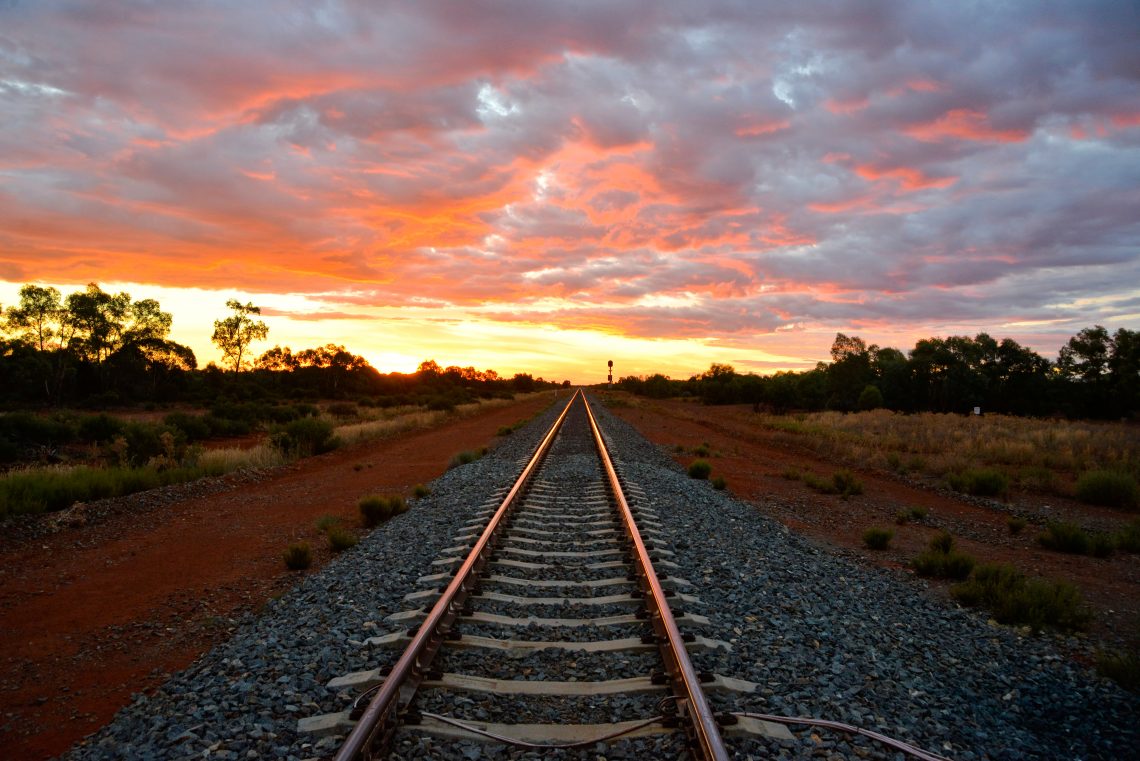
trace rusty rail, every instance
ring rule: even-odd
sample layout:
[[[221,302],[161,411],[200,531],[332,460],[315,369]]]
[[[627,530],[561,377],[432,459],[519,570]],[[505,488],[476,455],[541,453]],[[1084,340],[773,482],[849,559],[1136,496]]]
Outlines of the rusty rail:
[[[626,530],[633,547],[642,586],[652,622],[678,705],[678,711],[686,717],[685,730],[693,747],[704,760],[728,761],[729,757],[712,710],[700,685],[700,680],[685,650],[682,635],[667,602],[665,593],[653,569],[649,552],[641,536],[589,404],[582,395],[597,448],[605,468],[613,496],[619,507]]]
[[[336,761],[354,761],[372,758],[374,753],[385,748],[395,731],[399,715],[408,705],[446,634],[463,608],[467,597],[477,584],[477,576],[483,570],[506,517],[514,507],[549,448],[575,399],[583,393],[579,389],[572,397],[491,519],[473,548],[448,586],[427,616],[402,655],[371,700],[336,756]]]

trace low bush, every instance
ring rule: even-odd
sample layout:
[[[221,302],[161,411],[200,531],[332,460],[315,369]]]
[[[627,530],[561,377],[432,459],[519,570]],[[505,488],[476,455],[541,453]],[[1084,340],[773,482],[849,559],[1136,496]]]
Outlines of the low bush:
[[[1118,532],[1114,538],[1117,549],[1125,552],[1140,553],[1140,519],[1135,519]]]
[[[117,436],[122,434],[124,425],[123,421],[103,413],[95,415],[87,415],[80,419],[77,431],[78,438],[82,441],[97,443],[109,442]]]
[[[453,455],[448,464],[448,469],[450,469],[474,462],[482,457],[488,449],[484,448],[480,450],[466,450]]]
[[[325,532],[329,543],[330,549],[334,552],[338,553],[351,548],[358,543],[358,538],[350,531],[340,526],[332,526]]]
[[[896,512],[895,519],[895,523],[900,526],[906,525],[910,520],[910,512],[906,510],[901,510]]]
[[[286,566],[289,570],[304,570],[310,567],[312,563],[312,554],[311,549],[308,543],[302,542],[290,545],[283,553],[283,559]]]
[[[947,483],[953,490],[972,495],[1004,498],[1008,496],[1009,480],[1007,475],[1001,471],[989,468],[976,468],[948,474]]]
[[[705,460],[698,459],[692,462],[689,466],[687,471],[690,478],[701,480],[708,479],[712,469],[710,463]]]
[[[364,525],[368,527],[374,527],[396,515],[406,512],[409,508],[405,498],[399,495],[371,495],[362,498],[358,501],[358,506]]]
[[[1106,652],[1099,655],[1096,661],[1096,668],[1099,674],[1116,682],[1122,687],[1133,692],[1140,693],[1140,655],[1136,652]]]
[[[711,479],[711,483],[714,489],[719,490],[724,490],[727,485],[726,481],[723,477],[719,475]]]
[[[274,433],[271,440],[276,447],[289,456],[304,457],[320,454],[336,448],[333,425],[329,421],[308,417],[291,420]]]
[[[710,446],[707,442],[705,442],[693,448],[692,453],[698,457],[708,457],[711,451]]]
[[[421,483],[414,486],[412,490],[413,498],[421,499],[431,494],[430,488]]]
[[[840,470],[833,475],[832,482],[835,492],[845,499],[851,496],[863,494],[863,483],[849,470]]]
[[[889,529],[876,527],[866,529],[862,536],[863,542],[869,549],[876,550],[883,550],[887,549],[894,535],[893,531]]]
[[[927,550],[916,557],[911,564],[918,575],[927,577],[953,579],[960,581],[968,577],[976,562],[973,557],[955,550],[953,537],[947,532],[943,531],[931,539]]]
[[[496,433],[497,436],[504,436],[511,435],[514,429],[510,426],[504,425],[499,427]]]
[[[332,515],[324,515],[317,519],[315,526],[318,531],[325,532],[339,525],[341,520],[336,516]]]
[[[1131,474],[1117,471],[1103,470],[1087,471],[1078,478],[1075,489],[1076,496],[1079,501],[1089,504],[1134,510],[1140,502],[1140,489],[1135,478]]]
[[[1047,549],[1066,553],[1082,555],[1090,554],[1092,543],[1090,536],[1077,524],[1070,522],[1049,522],[1046,526],[1045,532],[1038,536],[1038,542]]]
[[[338,418],[353,418],[357,417],[359,413],[356,404],[351,402],[337,402],[330,404],[327,408],[328,414]]]
[[[999,623],[1016,625],[1025,624],[1037,631],[1050,625],[1062,630],[1084,630],[1091,619],[1091,614],[1084,605],[1079,591],[1072,585],[1065,582],[1051,582],[1040,579],[1030,579],[1008,564],[984,564],[976,567],[971,578],[951,588],[951,595],[963,605],[986,608]]]
[[[910,508],[909,512],[912,519],[917,520],[924,520],[928,515],[928,511],[926,507],[916,506]]]
[[[183,412],[174,412],[165,416],[164,423],[166,427],[180,431],[187,442],[198,441],[209,438],[213,433],[212,427],[206,416],[195,415]]]
[[[1020,517],[1010,517],[1007,521],[1007,527],[1011,535],[1017,535],[1021,533],[1027,525],[1027,519]]]
[[[954,546],[954,540],[952,535],[946,531],[942,531],[930,540],[929,545],[930,550],[939,552],[945,554],[951,552]]]
[[[364,526],[371,528],[376,526],[390,518],[394,512],[387,496],[371,495],[359,499],[358,506]]]

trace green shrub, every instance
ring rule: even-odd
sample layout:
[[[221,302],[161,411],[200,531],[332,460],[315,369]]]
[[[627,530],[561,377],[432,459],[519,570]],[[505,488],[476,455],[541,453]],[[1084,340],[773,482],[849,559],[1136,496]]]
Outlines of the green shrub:
[[[1131,474],[1115,471],[1095,470],[1086,472],[1078,478],[1075,489],[1076,498],[1082,502],[1095,505],[1128,509],[1136,509],[1140,500],[1140,489],[1135,478]]]
[[[358,507],[364,525],[369,528],[374,527],[387,520],[392,516],[392,507],[387,497],[378,495],[372,495],[361,498],[358,503]]]
[[[17,447],[42,446],[53,446],[68,443],[76,438],[77,433],[72,424],[65,420],[37,415],[29,412],[18,411],[0,415],[0,437],[8,440]]]
[[[1140,655],[1136,652],[1105,652],[1098,656],[1096,662],[1096,668],[1099,674],[1116,682],[1125,689],[1140,693]]]
[[[946,481],[953,490],[976,496],[988,496],[1004,498],[1008,495],[1009,483],[1008,475],[998,470],[987,468],[977,468],[949,474]]]
[[[316,418],[307,417],[294,420],[287,423],[272,436],[272,443],[284,453],[291,456],[304,457],[320,454],[336,448],[333,425],[328,421]]]
[[[399,495],[371,495],[362,498],[358,501],[358,506],[364,525],[368,527],[374,527],[396,515],[406,512],[409,508],[405,499]]]
[[[714,489],[719,490],[724,490],[727,485],[726,481],[723,477],[719,475],[711,479],[711,483]]]
[[[834,494],[836,491],[834,480],[828,480],[818,476],[812,472],[806,471],[800,477],[804,484],[816,491],[826,494]]]
[[[354,546],[358,543],[358,538],[350,531],[340,526],[331,526],[326,533],[330,548],[334,552],[338,553],[348,549]]]
[[[477,460],[487,453],[488,449],[484,446],[483,448],[474,450],[466,450],[458,453],[451,458],[448,464],[449,469],[468,464]]]
[[[212,434],[212,428],[205,416],[194,415],[183,412],[174,412],[165,416],[164,423],[167,428],[180,431],[187,442],[198,441],[209,438]]]
[[[1020,517],[1010,517],[1007,521],[1007,527],[1011,535],[1018,535],[1027,526],[1027,519]]]
[[[862,537],[864,543],[869,549],[876,550],[883,550],[887,549],[894,534],[893,530],[877,527],[867,528]]]
[[[909,521],[911,516],[909,511],[905,510],[901,510],[896,512],[895,519],[895,523],[900,526],[906,525]]]
[[[510,426],[505,425],[499,427],[496,433],[497,436],[504,436],[511,435],[514,429]]]
[[[327,407],[328,414],[338,418],[354,418],[358,416],[358,410],[356,404],[351,402],[336,402]]]
[[[283,559],[286,566],[289,570],[304,570],[310,567],[312,563],[312,554],[311,549],[308,543],[302,542],[290,545],[283,553]]]
[[[863,493],[863,483],[850,471],[845,469],[837,472],[833,475],[832,481],[835,492],[841,495],[845,499],[851,496],[858,495]]]
[[[1051,582],[1040,579],[1028,579],[1009,564],[984,564],[976,567],[971,578],[951,588],[951,595],[965,606],[988,608],[996,621],[1005,624],[1025,624],[1037,631],[1050,625],[1063,630],[1081,630],[1087,627],[1092,615],[1084,606],[1079,591],[1072,585],[1065,582]]]
[[[65,509],[76,503],[126,495],[174,483],[181,483],[207,474],[200,468],[173,467],[160,470],[152,467],[131,468],[123,467],[98,468],[82,466],[74,468],[49,468],[11,472],[0,477],[0,517],[22,514],[32,514]]]
[[[873,410],[882,407],[884,403],[884,398],[882,393],[879,388],[873,385],[867,385],[860,394],[857,401],[857,406],[859,410]]]
[[[122,420],[113,417],[104,413],[94,415],[87,415],[80,420],[77,431],[78,438],[82,441],[96,443],[101,443],[110,441],[123,432],[124,424]]]
[[[967,578],[975,565],[974,557],[954,550],[954,539],[948,532],[943,531],[931,539],[928,549],[912,560],[912,566],[919,576],[953,579],[961,581]]]
[[[1070,522],[1049,522],[1046,526],[1045,532],[1038,536],[1038,543],[1049,550],[1081,555],[1089,554],[1091,549],[1091,540],[1088,534],[1077,524]]]
[[[688,468],[688,476],[693,479],[704,480],[708,478],[712,469],[711,464],[704,460],[699,459],[692,462]]]
[[[1116,534],[1115,539],[1116,547],[1122,551],[1134,553],[1140,553],[1140,519],[1136,519],[1128,524]]]
[[[340,524],[340,520],[337,516],[331,515],[324,515],[317,519],[315,526],[320,532],[326,532]]]
[[[931,539],[928,546],[930,550],[945,554],[951,552],[954,546],[954,540],[952,535],[948,531],[943,531]]]
[[[413,487],[412,492],[413,496],[418,499],[421,499],[431,494],[430,488],[421,483],[422,484],[417,484]]]
[[[709,443],[705,442],[693,448],[692,453],[698,457],[708,457],[710,454],[710,448]]]
[[[781,472],[781,477],[787,480],[802,480],[803,475],[799,469],[793,466],[789,466]]]
[[[922,520],[926,518],[928,514],[927,508],[919,506],[915,506],[910,508],[909,512],[912,519],[917,520]]]
[[[976,561],[972,556],[956,551],[943,552],[938,550],[929,549],[914,558],[912,565],[918,575],[927,577],[951,579],[960,581],[966,579],[974,567]]]

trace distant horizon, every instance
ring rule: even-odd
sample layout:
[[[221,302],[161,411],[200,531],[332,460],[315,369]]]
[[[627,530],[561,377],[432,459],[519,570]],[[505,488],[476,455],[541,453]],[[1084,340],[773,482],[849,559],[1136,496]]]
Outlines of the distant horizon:
[[[620,354],[593,360],[565,358],[561,369],[575,368],[566,372],[511,364],[499,366],[466,359],[454,359],[445,354],[415,357],[410,353],[406,364],[396,365],[374,361],[367,350],[361,350],[348,341],[310,331],[292,332],[291,336],[303,340],[283,340],[279,334],[280,327],[295,322],[285,314],[271,308],[263,311],[262,319],[270,328],[268,339],[252,346],[252,360],[274,346],[290,347],[294,351],[336,343],[363,357],[379,372],[413,374],[422,362],[434,360],[441,366],[473,367],[480,371],[493,370],[508,378],[517,373],[526,373],[552,381],[570,380],[573,385],[595,385],[605,382],[608,370],[606,362],[614,360],[614,378],[661,374],[673,379],[683,380],[706,371],[713,362],[731,365],[741,374],[769,375],[782,371],[802,371],[814,368],[817,362],[830,362],[830,349],[835,333],[828,335],[818,357],[804,359],[794,366],[765,368],[753,366],[749,361],[713,358],[701,366],[687,366],[668,359],[650,367],[645,360],[632,365],[635,369],[622,369],[623,361]],[[221,366],[221,353],[211,341],[214,320],[228,316],[224,302],[231,297],[260,306],[265,294],[244,294],[231,291],[210,292],[194,290],[190,296],[194,305],[192,319],[180,321],[179,314],[163,297],[173,294],[183,295],[183,289],[173,291],[159,287],[119,283],[97,283],[103,290],[115,293],[126,291],[135,299],[156,298],[163,310],[172,313],[173,323],[170,339],[193,349],[201,369],[212,362]],[[1010,335],[980,328],[975,330],[938,334],[917,335],[906,344],[875,340],[870,334],[850,333],[871,345],[896,348],[907,354],[918,340],[963,335],[973,337],[979,333],[987,333],[997,340],[1012,338],[1052,362],[1056,361],[1060,349],[1077,331],[1059,338],[1050,350]],[[0,307],[6,309],[18,302],[18,290],[24,283],[0,282]],[[88,284],[58,284],[32,280],[27,282],[43,287],[56,287],[63,296],[84,289]],[[591,371],[595,364],[601,380],[579,380]],[[213,312],[202,300],[207,293],[218,304]],[[1111,333],[1123,325],[1109,324],[1104,326]],[[320,323],[301,320],[302,326]],[[1030,334],[1034,338],[1042,338],[1042,334]],[[195,327],[187,329],[187,321]]]
[[[263,306],[270,341],[254,350],[342,343],[383,371],[411,371],[423,360],[578,380],[603,377],[611,359],[617,375],[690,374],[717,362],[758,373],[807,369],[826,357],[836,332],[907,351],[920,338],[989,332],[1053,358],[1069,337],[1094,324],[1140,330],[1140,5],[1112,0],[965,4],[917,0],[879,5],[853,0],[795,6],[775,2],[449,3],[308,5],[169,3],[129,6],[47,1],[0,5],[0,303],[8,306],[20,284],[34,282],[74,291],[89,282],[159,300],[174,316],[173,339],[192,347],[203,365],[218,357],[208,338],[229,297]]]

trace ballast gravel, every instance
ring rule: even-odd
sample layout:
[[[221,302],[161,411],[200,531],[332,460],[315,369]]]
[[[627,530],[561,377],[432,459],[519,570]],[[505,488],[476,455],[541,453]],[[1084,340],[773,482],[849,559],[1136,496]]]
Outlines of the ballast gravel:
[[[820,718],[858,725],[954,759],[1135,759],[1140,742],[1140,699],[1061,656],[1048,636],[1026,637],[927,593],[922,583],[903,574],[864,566],[811,544],[763,515],[764,506],[749,506],[688,477],[668,457],[591,399],[632,503],[656,511],[664,545],[676,552],[670,574],[693,582],[684,590],[702,601],[688,608],[711,619],[698,633],[732,643],[732,651],[692,652],[697,667],[758,683],[752,695],[712,694],[714,708]],[[416,579],[442,570],[432,564],[472,517],[500,498],[567,399],[561,402],[507,438],[479,461],[451,470],[431,485],[432,494],[381,527],[243,624],[230,641],[212,650],[149,696],[139,696],[108,725],[64,755],[68,759],[300,759],[332,756],[341,739],[298,735],[297,719],[346,709],[353,693],[328,689],[329,679],[394,661],[399,652],[364,646],[364,639],[404,628],[384,620],[387,615],[416,607],[402,597],[424,587]],[[624,740],[570,753],[514,749],[501,744],[449,743],[400,732],[393,757],[455,759],[508,758],[652,759],[685,757],[676,736]],[[902,759],[902,754],[866,739],[794,725],[794,741],[729,739],[729,748],[737,758],[836,759]],[[494,698],[472,694],[450,700],[474,713],[493,708]],[[576,656],[547,653],[526,659],[526,668],[562,667],[551,660]],[[629,718],[620,700],[590,719]],[[463,631],[508,635],[510,627],[469,627]],[[594,658],[582,664],[596,670]]]

